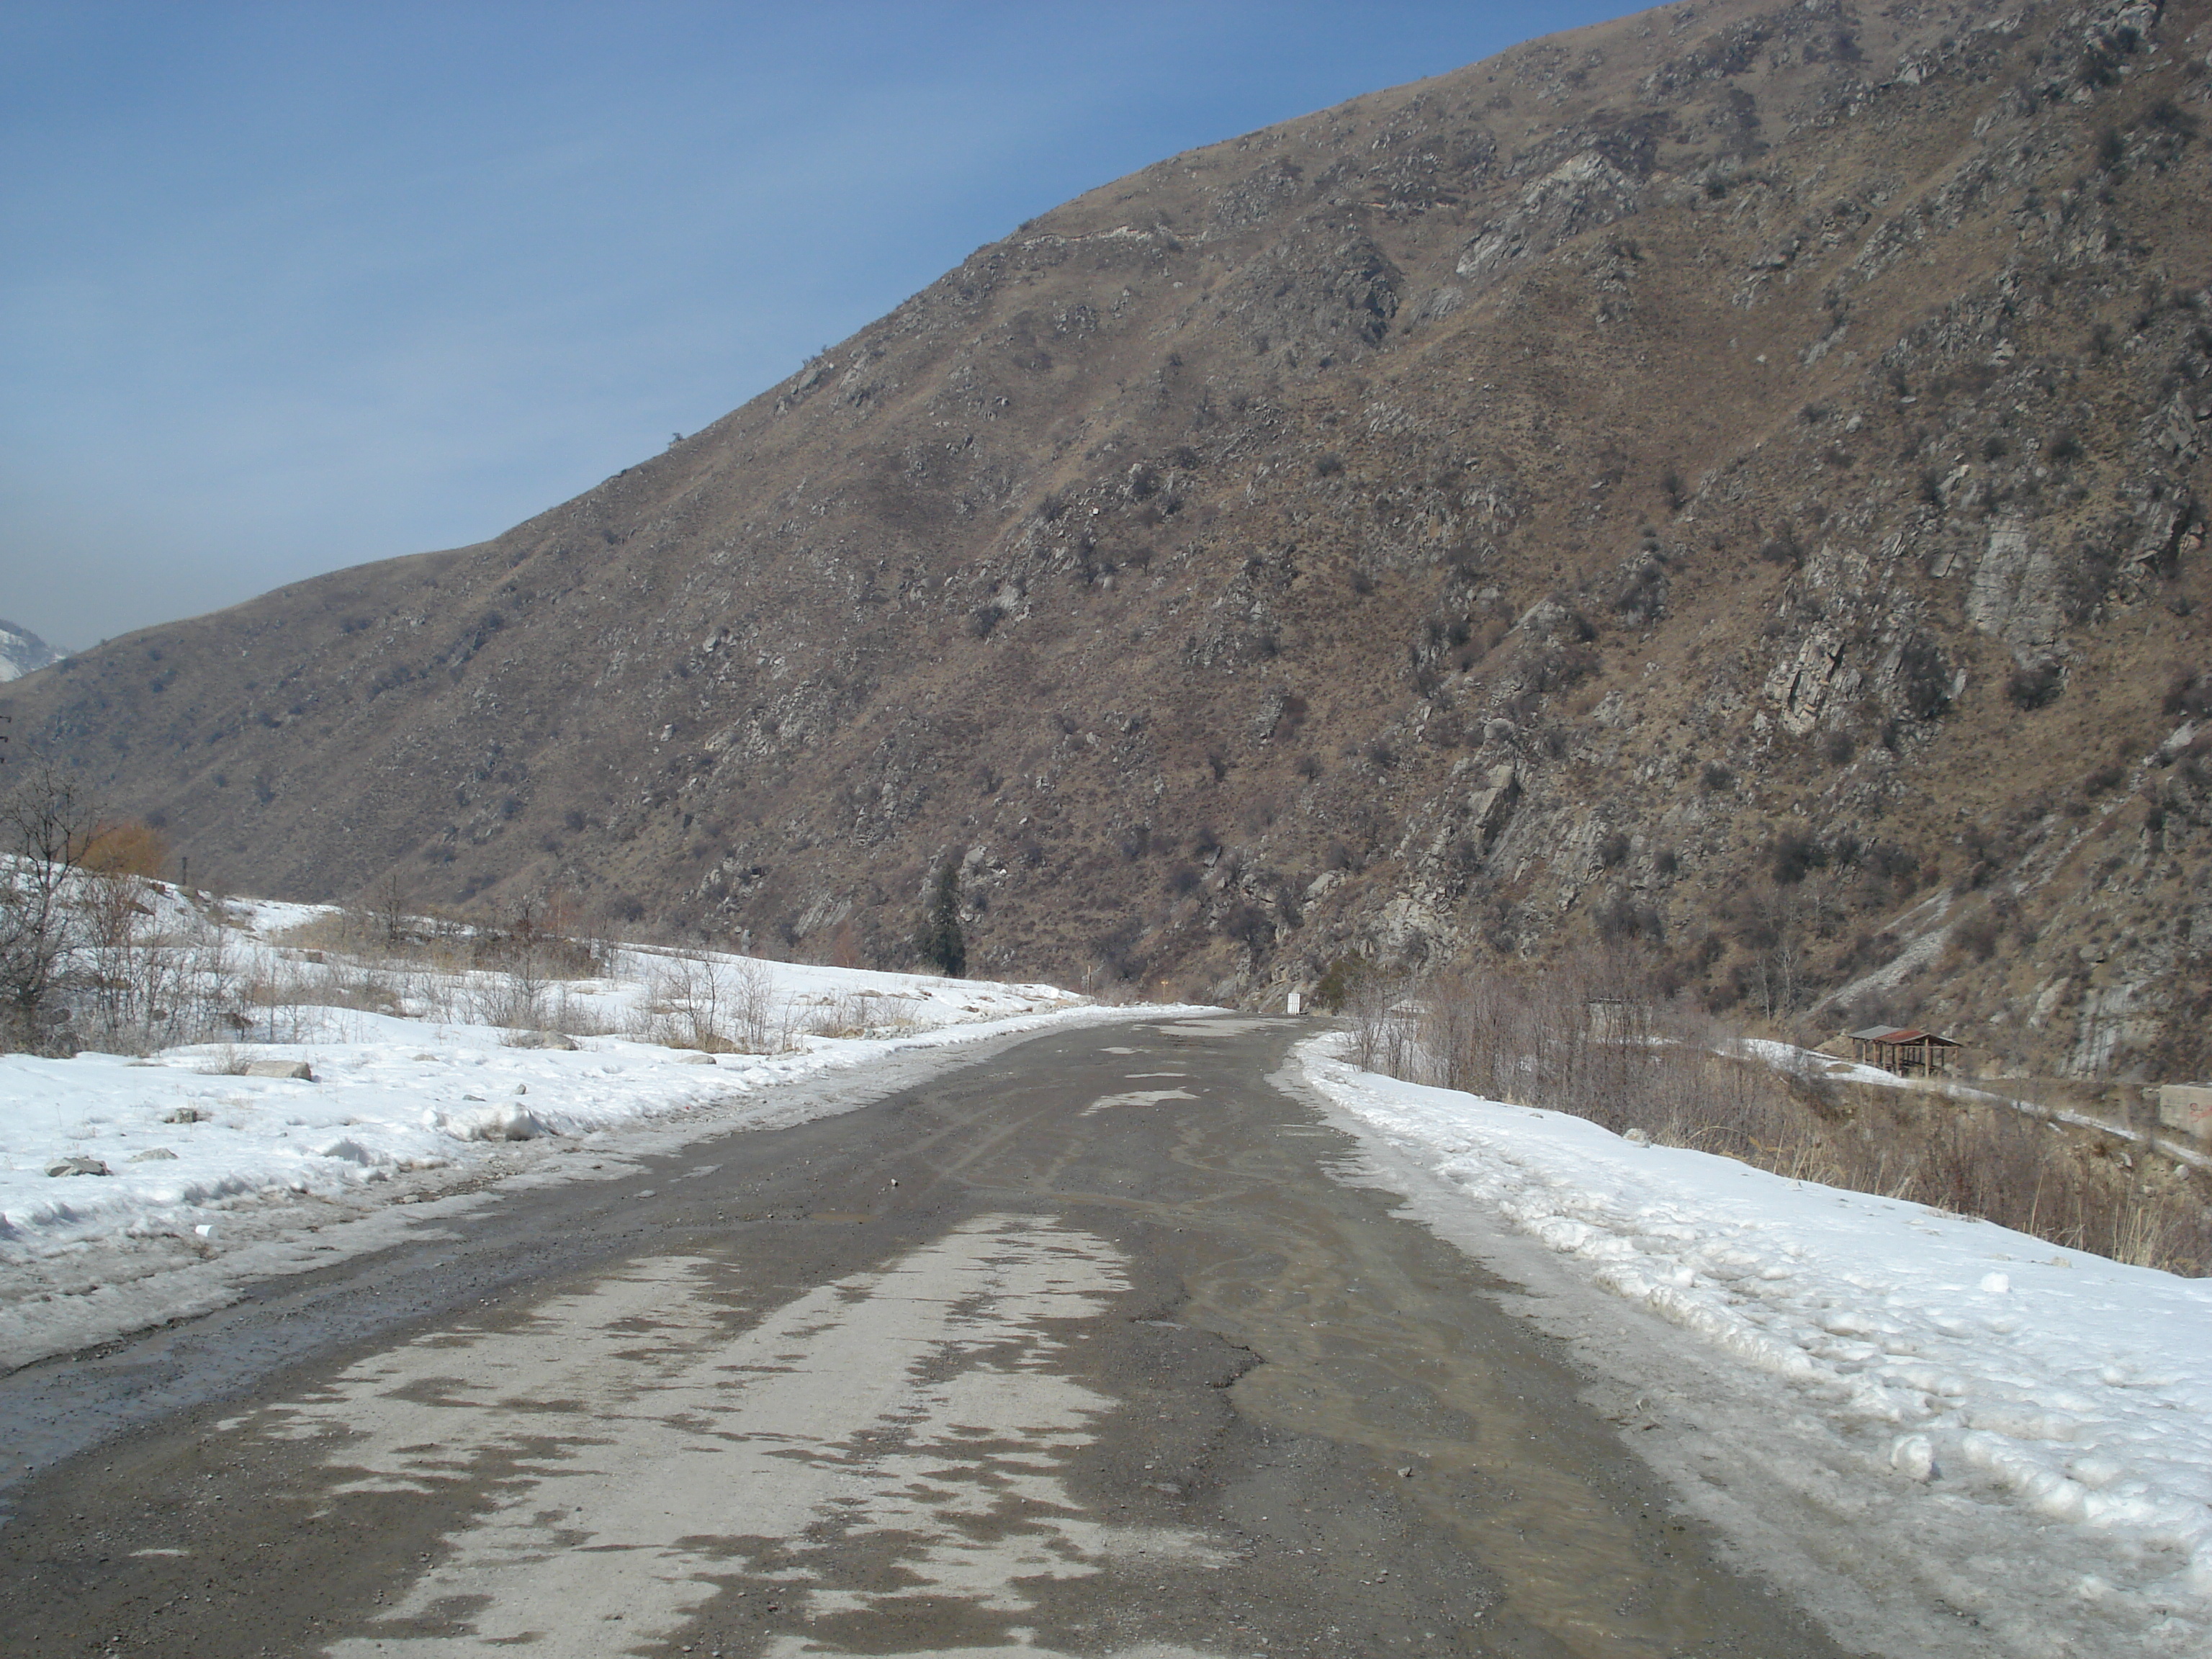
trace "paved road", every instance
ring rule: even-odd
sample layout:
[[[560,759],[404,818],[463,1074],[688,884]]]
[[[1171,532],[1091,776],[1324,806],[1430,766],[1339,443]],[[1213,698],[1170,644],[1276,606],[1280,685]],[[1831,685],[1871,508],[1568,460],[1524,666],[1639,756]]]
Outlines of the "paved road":
[[[432,1240],[272,1286],[242,1310],[0,1382],[0,1431],[28,1436],[64,1415],[142,1422],[23,1486],[0,1538],[0,1644],[10,1656],[530,1656],[1070,1655],[1827,1655],[1837,1651],[1781,1600],[1731,1576],[1653,1487],[1547,1344],[1498,1307],[1484,1273],[1367,1189],[1331,1177],[1352,1146],[1275,1074],[1297,1030],[1284,1022],[1211,1018],[1044,1036],[844,1117],[703,1143],[618,1182],[521,1194]]]

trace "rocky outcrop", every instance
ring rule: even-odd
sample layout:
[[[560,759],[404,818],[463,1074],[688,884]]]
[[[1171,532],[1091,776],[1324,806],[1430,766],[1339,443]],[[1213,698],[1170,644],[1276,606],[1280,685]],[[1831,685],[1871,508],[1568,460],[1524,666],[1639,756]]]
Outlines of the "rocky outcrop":
[[[1972,572],[1965,602],[1966,620],[1973,627],[2003,641],[2017,662],[2027,664],[2047,660],[2063,653],[2062,632],[2066,610],[2061,563],[2051,548],[2032,541],[2027,526],[2014,518],[1996,520],[1988,531],[1985,547]]]

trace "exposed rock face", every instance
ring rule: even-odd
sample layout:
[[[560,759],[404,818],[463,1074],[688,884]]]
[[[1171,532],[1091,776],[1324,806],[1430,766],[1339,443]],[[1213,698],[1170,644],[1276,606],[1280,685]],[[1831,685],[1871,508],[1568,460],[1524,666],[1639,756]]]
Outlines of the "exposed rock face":
[[[2057,550],[2047,543],[2032,543],[2027,524],[2009,515],[1991,522],[1984,550],[1975,567],[1966,599],[1966,618],[1972,626],[2002,641],[2022,665],[2040,662],[2062,653],[2065,611],[2063,573]]]
[[[18,732],[81,764],[121,806],[161,813],[199,873],[301,896],[349,895],[396,868],[424,899],[487,902],[555,885],[618,921],[870,961],[902,960],[930,873],[957,856],[971,966],[1250,997],[1356,948],[1418,962],[1643,950],[1689,995],[1814,1023],[1924,1020],[1991,1058],[2109,1068],[2200,1069],[2212,919],[2212,665],[2203,661],[2205,441],[2212,392],[2205,3],[1869,8],[1726,0],[1587,29],[1152,167],[1036,220],[709,429],[482,547],[362,567],[90,652],[17,692]]]

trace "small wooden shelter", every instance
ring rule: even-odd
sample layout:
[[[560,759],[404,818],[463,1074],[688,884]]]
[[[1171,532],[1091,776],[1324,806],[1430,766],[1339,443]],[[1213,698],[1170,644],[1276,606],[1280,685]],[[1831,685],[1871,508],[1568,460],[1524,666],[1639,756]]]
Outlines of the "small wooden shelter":
[[[1872,1027],[1847,1034],[1857,1062],[1875,1066],[1903,1076],[1948,1075],[1951,1068],[1952,1053],[1963,1045],[1941,1036],[1911,1028]]]

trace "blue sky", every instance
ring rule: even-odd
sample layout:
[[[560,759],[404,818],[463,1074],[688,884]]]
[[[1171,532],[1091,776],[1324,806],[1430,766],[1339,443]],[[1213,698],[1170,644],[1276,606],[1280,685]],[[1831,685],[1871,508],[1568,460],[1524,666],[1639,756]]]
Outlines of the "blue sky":
[[[553,504],[731,410],[1034,213],[1166,155],[1480,58],[1520,40],[1637,9],[1625,4],[1319,3],[98,3],[0,0],[0,614],[67,647],[233,603],[284,582],[373,558],[476,542]]]

